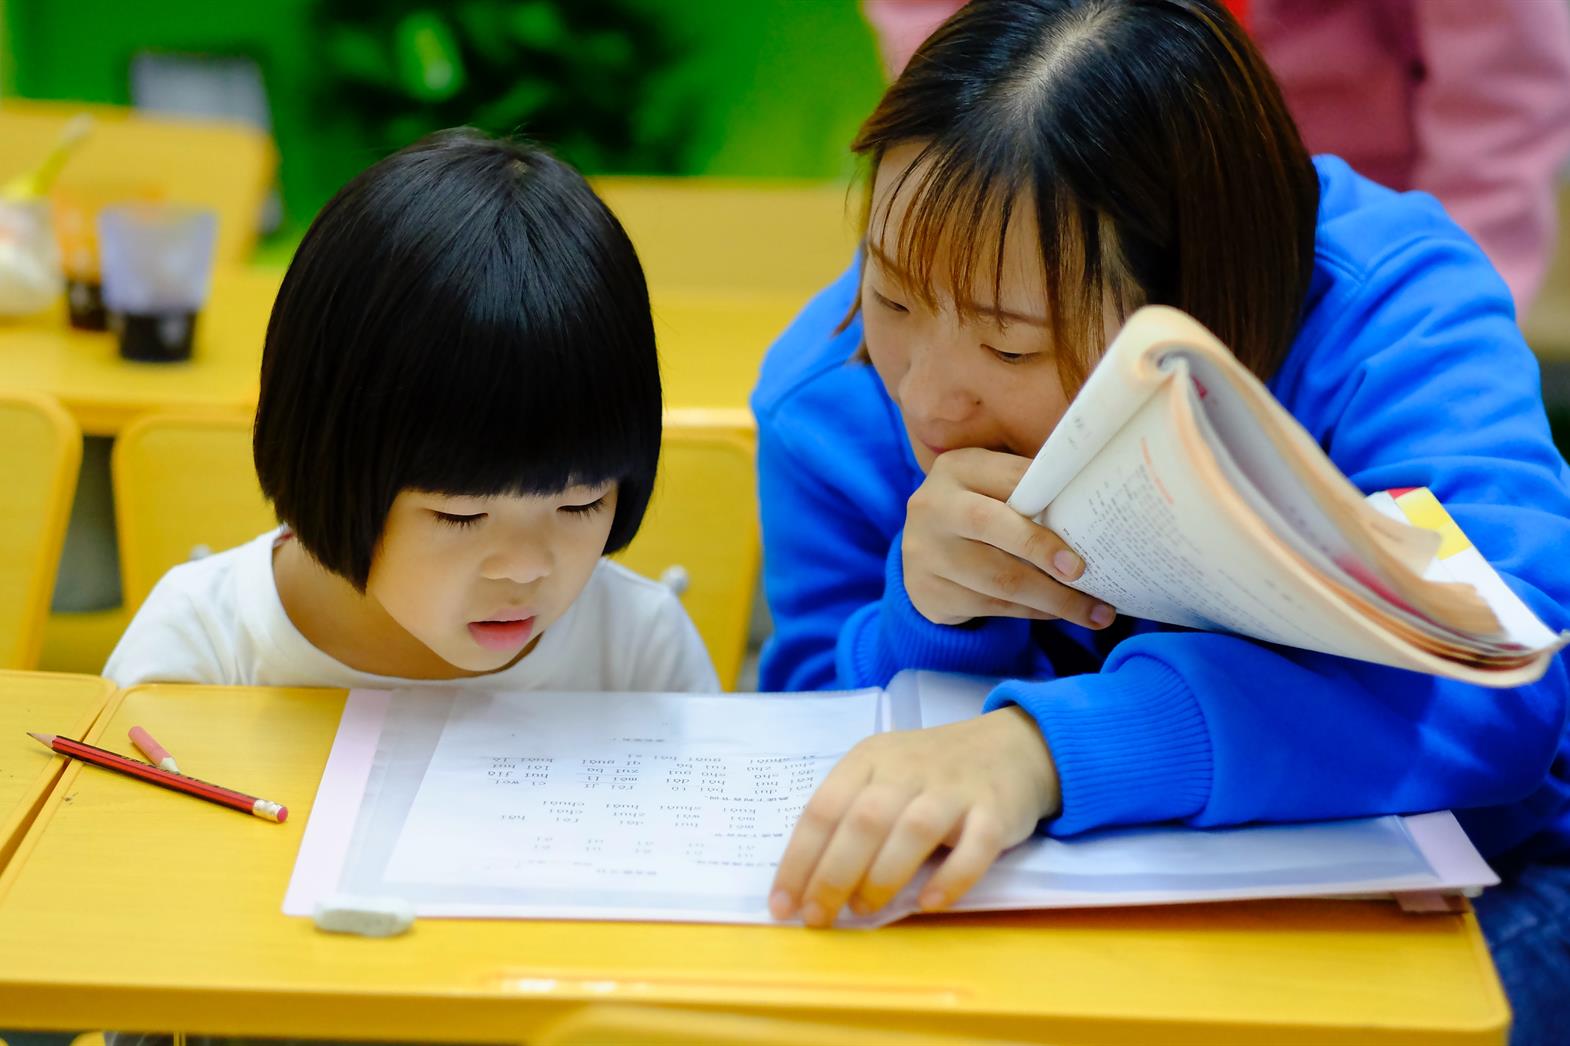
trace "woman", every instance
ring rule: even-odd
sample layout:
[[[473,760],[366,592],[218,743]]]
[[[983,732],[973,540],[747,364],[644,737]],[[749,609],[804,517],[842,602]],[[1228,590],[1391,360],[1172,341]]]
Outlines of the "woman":
[[[1004,849],[1041,826],[1053,834],[1166,820],[1208,826],[1452,808],[1508,881],[1479,905],[1524,1034],[1567,1004],[1555,990],[1532,1002],[1531,979],[1550,987],[1570,976],[1570,764],[1564,732],[1570,682],[1561,659],[1539,683],[1504,694],[1433,677],[1217,634],[1173,631],[1122,618],[1064,585],[1083,568],[1060,540],[1002,503],[1124,316],[1142,303],[1170,304],[1195,316],[1235,351],[1361,490],[1427,485],[1516,591],[1551,628],[1570,628],[1570,472],[1550,441],[1533,360],[1516,328],[1508,290],[1478,248],[1429,197],[1395,195],[1328,157],[1311,162],[1261,57],[1224,9],[1208,0],[975,0],[926,42],[868,120],[853,148],[872,165],[865,247],[856,265],[806,309],[770,352],[756,390],[766,586],[776,628],[760,669],[765,688],[810,689],[881,684],[901,668],[927,668],[1003,676],[983,715],[964,724],[876,737],[847,755],[808,805],[781,862],[772,909],[822,926],[842,908],[877,909],[942,845],[952,849],[924,889],[922,904],[940,908],[964,892]]]

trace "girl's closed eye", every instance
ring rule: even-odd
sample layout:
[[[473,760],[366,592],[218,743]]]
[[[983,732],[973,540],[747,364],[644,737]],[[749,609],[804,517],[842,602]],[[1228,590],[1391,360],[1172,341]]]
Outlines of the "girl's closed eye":
[[[432,510],[435,517],[441,523],[461,528],[468,528],[476,525],[485,518],[486,513],[462,514]]]
[[[586,516],[592,515],[606,507],[608,494],[603,494],[588,503],[567,504],[561,505],[559,510],[573,515]]]

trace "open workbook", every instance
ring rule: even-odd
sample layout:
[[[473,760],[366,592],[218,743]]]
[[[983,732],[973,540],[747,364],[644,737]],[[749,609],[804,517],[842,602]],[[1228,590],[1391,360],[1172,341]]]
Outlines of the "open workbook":
[[[1137,618],[1220,631],[1502,688],[1538,680],[1570,634],[1556,635],[1510,590],[1425,489],[1376,492],[1365,498],[1255,376],[1195,320],[1172,308],[1150,306],[1130,317],[1018,484],[1009,505],[1053,530],[1083,557],[1087,571],[1072,585]]]
[[[902,672],[886,689],[823,694],[490,693],[449,689],[351,692],[313,807],[284,905],[285,914],[308,916],[327,895],[407,899],[420,916],[607,919],[769,923],[766,898],[778,858],[806,800],[839,757],[869,733],[949,723],[979,714],[991,683],[966,677]],[[1172,826],[1111,831],[1065,840],[1037,836],[1009,851],[955,907],[970,910],[1157,904],[1273,897],[1467,892],[1498,882],[1448,812],[1416,816],[1205,831]],[[883,912],[844,924],[874,926],[912,913],[920,878]]]

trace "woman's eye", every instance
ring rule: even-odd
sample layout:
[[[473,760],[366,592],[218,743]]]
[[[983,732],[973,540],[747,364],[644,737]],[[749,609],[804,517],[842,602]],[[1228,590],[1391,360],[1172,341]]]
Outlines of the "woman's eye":
[[[456,514],[437,511],[435,515],[438,521],[445,524],[462,528],[466,528],[477,524],[486,517],[484,513],[472,514]]]
[[[988,350],[998,359],[1003,363],[1013,365],[1022,363],[1028,360],[1031,354],[1025,353],[1015,353],[1002,351],[988,346]]]
[[[590,503],[574,505],[564,505],[560,507],[562,511],[575,515],[589,515],[596,512],[605,507],[607,497],[603,495]]]
[[[872,293],[875,300],[884,307],[894,312],[902,314],[909,312],[907,307],[890,299],[874,289]]]

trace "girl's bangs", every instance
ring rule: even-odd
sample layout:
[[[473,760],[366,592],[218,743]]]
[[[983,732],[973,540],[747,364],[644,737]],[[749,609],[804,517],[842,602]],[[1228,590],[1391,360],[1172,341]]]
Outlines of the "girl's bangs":
[[[503,494],[550,495],[576,485],[593,485],[652,473],[658,452],[660,415],[658,379],[595,357],[611,338],[625,342],[634,332],[618,331],[590,316],[537,312],[536,303],[525,302],[487,318],[469,315],[446,329],[453,342],[450,358],[411,378],[404,452],[390,457],[404,463],[396,485],[450,495],[487,496]]]

